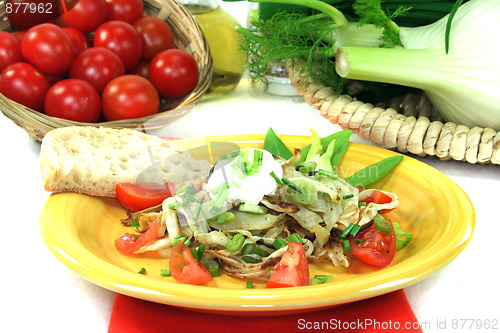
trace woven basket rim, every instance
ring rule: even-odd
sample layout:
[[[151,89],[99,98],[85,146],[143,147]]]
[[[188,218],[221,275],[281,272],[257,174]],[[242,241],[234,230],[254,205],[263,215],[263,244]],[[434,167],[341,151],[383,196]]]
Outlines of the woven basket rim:
[[[28,133],[31,138],[40,141],[49,130],[61,127],[76,126],[98,126],[118,128],[139,128],[153,130],[167,125],[190,110],[203,96],[209,87],[213,70],[213,61],[208,43],[201,29],[192,16],[188,9],[176,0],[143,0],[145,11],[148,15],[154,15],[165,20],[169,25],[174,33],[176,47],[184,50],[193,55],[197,61],[199,69],[199,80],[192,92],[182,98],[167,100],[162,98],[159,112],[153,115],[145,117],[112,121],[105,121],[93,123],[78,122],[49,116],[24,106],[9,99],[0,92],[0,109],[3,114]],[[12,31],[5,13],[5,7],[3,4],[0,8],[0,30]]]
[[[381,105],[374,105],[368,102],[358,100],[347,94],[338,94],[330,87],[318,82],[308,81],[288,66],[289,77],[292,85],[309,105],[320,111],[321,115],[332,123],[337,124],[343,129],[350,129],[363,139],[371,141],[380,147],[423,157],[436,157],[442,160],[451,160],[462,161],[474,164],[491,164],[500,165],[500,133],[492,128],[470,127],[441,119],[423,91],[406,95],[399,99],[390,100]]]

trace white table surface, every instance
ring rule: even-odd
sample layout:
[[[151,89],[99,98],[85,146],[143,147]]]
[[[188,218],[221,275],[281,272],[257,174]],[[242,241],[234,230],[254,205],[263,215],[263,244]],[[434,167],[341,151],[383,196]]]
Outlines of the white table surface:
[[[1,204],[3,232],[0,283],[2,287],[0,319],[0,331],[11,332],[73,332],[106,332],[115,293],[92,284],[71,271],[54,257],[44,244],[39,231],[39,214],[49,194],[43,190],[38,163],[40,144],[30,139],[24,130],[18,127],[1,113],[0,118],[0,136],[2,159],[0,166],[4,179],[2,183],[3,197]],[[498,242],[500,215],[498,211],[498,194],[493,190],[500,188],[500,166],[485,165],[471,165],[463,162],[445,161],[429,158],[418,159],[443,172],[465,190],[475,206],[477,217],[477,227],[473,238],[468,247],[448,266],[428,278],[405,289],[412,307],[425,332],[479,332],[500,331],[500,322],[498,276]],[[258,98],[253,94],[247,81],[242,81],[235,92],[220,98],[202,101],[195,109],[164,130],[164,134],[180,137],[189,137],[228,134],[246,134],[265,133],[270,126],[279,134],[309,135],[312,127],[322,137],[341,129],[320,116],[318,112],[303,102],[289,102],[278,99]],[[233,4],[224,6],[240,17],[246,14],[246,8]],[[484,324],[497,322],[495,327],[475,329],[475,325]],[[372,144],[353,135],[352,141]]]

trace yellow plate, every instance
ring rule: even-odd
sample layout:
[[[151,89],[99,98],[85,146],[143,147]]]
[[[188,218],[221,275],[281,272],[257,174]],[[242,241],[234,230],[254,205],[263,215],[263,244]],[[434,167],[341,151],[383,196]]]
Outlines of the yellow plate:
[[[412,158],[406,157],[393,173],[374,186],[397,194],[402,205],[389,216],[394,221],[399,221],[404,230],[412,231],[414,238],[413,242],[398,252],[393,263],[386,268],[376,268],[354,261],[349,269],[335,268],[330,264],[311,265],[310,274],[333,274],[334,282],[328,284],[295,288],[265,289],[263,283],[254,282],[254,289],[246,289],[246,281],[221,275],[205,286],[195,286],[177,283],[172,277],[163,277],[159,274],[162,268],[168,268],[168,261],[151,254],[127,256],[121,254],[114,248],[114,240],[121,234],[131,230],[120,225],[120,219],[126,216],[126,212],[115,199],[106,199],[71,193],[51,195],[41,214],[40,226],[43,239],[53,254],[67,266],[88,280],[107,289],[142,299],[201,311],[253,315],[274,315],[310,310],[347,303],[379,295],[402,288],[421,280],[450,263],[465,247],[471,239],[475,225],[475,213],[471,202],[463,190],[442,173]],[[212,143],[221,142],[237,144],[242,148],[246,146],[262,148],[264,135],[247,135],[243,136],[222,136],[179,140],[178,143],[198,155],[207,150],[207,143],[211,143],[211,156],[219,156],[227,145],[217,145]],[[364,167],[396,153],[378,148],[352,142],[341,163],[339,173],[345,177]],[[310,143],[310,137],[294,136],[281,136],[290,149],[302,147]],[[145,275],[137,274],[143,267],[147,270]]]

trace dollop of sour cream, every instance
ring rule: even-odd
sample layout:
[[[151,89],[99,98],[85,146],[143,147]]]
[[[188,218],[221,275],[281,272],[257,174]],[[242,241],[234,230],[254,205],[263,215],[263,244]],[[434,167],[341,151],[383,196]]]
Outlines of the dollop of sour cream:
[[[229,193],[225,203],[229,204],[236,203],[257,204],[262,200],[265,195],[270,195],[274,193],[277,187],[276,179],[271,176],[271,172],[274,172],[277,177],[282,178],[283,174],[282,167],[267,150],[251,149],[248,155],[248,161],[253,161],[255,151],[258,150],[262,151],[262,162],[257,172],[249,175],[244,172],[241,163],[242,162],[240,156],[230,159],[225,159],[218,162],[214,165],[214,170],[205,186],[206,191],[210,191],[216,189],[220,184],[225,183],[228,185]],[[211,198],[215,200],[216,194],[210,193]]]

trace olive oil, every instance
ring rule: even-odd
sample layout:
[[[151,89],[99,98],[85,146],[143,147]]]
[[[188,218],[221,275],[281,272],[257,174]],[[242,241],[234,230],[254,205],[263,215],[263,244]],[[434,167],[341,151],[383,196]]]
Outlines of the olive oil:
[[[236,29],[238,25],[237,20],[219,6],[216,1],[193,1],[185,0],[180,2],[191,12],[203,31],[208,42],[214,63],[212,81],[207,92],[207,96],[226,93],[234,90],[243,76],[246,59],[246,53],[240,49],[240,36]]]

